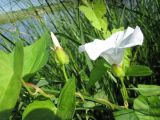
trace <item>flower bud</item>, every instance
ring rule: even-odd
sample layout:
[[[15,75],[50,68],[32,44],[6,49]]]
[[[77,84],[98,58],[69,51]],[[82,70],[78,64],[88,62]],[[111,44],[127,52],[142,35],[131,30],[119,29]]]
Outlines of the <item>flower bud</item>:
[[[59,47],[57,47],[55,51],[56,59],[57,62],[62,65],[70,63],[69,62],[69,58],[65,51],[64,52],[63,48]]]
[[[125,73],[121,65],[113,64],[112,66],[112,70],[115,75],[116,76],[120,78],[120,77],[124,77],[125,75]]]
[[[54,34],[55,33],[51,32],[51,36],[54,46],[55,47],[50,49],[55,50],[56,60],[58,63],[62,65],[70,63],[69,62],[69,57],[68,56],[63,49],[60,44],[58,40]]]

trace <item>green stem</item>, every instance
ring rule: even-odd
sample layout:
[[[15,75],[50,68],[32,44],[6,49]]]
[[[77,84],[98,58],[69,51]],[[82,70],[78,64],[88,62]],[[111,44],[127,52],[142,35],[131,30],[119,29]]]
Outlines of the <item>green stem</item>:
[[[112,109],[112,110],[116,109],[120,109],[118,110],[123,109],[127,108],[123,106],[119,106],[110,102],[109,100],[98,98],[94,98],[82,95],[80,92],[76,92],[75,94],[77,98],[79,98],[84,102],[86,100],[101,104],[106,106]],[[60,94],[60,92],[56,90],[54,90],[54,94],[58,94],[56,95]]]
[[[29,93],[30,94],[33,96],[36,94],[32,92],[29,87],[28,87],[24,81],[25,80],[21,80],[21,81],[23,85]]]
[[[40,88],[39,87],[33,84],[30,83],[30,84],[25,83],[24,80],[21,80],[22,81],[23,86],[26,88],[27,91],[29,92],[29,94],[31,94],[33,96],[37,95],[37,93],[40,93],[43,96],[47,98],[51,98],[56,96],[47,94]],[[35,89],[35,92],[32,92],[29,87],[31,87]],[[28,87],[28,86],[30,86]]]
[[[68,79],[67,74],[65,69],[65,65],[62,65],[62,70],[66,81],[67,83]]]
[[[133,60],[131,61],[135,62],[136,59],[138,55],[137,55],[140,49],[139,46],[136,50],[135,55],[134,53]]]
[[[77,92],[75,93],[76,97],[77,97],[81,98],[83,102],[86,100],[92,101],[97,103],[102,104],[107,106],[113,110],[116,109],[122,109],[126,107],[116,105],[105,99],[97,98],[92,98],[87,96],[83,96],[81,93]]]
[[[127,98],[128,100],[128,95],[126,87],[124,83],[124,80],[122,76],[120,79],[122,85],[121,92],[124,102],[125,107],[128,108],[128,103]]]
[[[123,109],[126,107],[115,105],[117,104],[114,104],[109,101],[105,99],[97,98],[93,98],[85,96],[84,97],[85,100],[89,100],[94,102],[102,104],[107,106],[113,110],[116,109]]]

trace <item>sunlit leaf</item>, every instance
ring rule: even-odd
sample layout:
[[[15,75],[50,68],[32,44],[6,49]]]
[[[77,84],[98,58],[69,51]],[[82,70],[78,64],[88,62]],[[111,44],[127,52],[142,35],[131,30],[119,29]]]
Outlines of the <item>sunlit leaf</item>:
[[[33,45],[25,47],[23,53],[23,47],[22,43],[17,42],[16,47],[13,53],[8,54],[1,51],[0,52],[1,57],[0,62],[0,83],[1,81],[0,88],[0,118],[8,119],[9,114],[15,105],[18,98],[21,87],[21,80],[24,75],[32,74],[39,70],[40,68],[44,66],[47,61],[48,57],[48,48],[49,34],[45,34],[39,39],[41,40],[36,41]],[[23,58],[24,55],[24,60]],[[24,62],[24,67],[23,65]]]
[[[85,0],[86,6],[85,5],[81,5],[79,8],[81,12],[83,12],[86,17],[96,29],[101,31],[102,30],[104,34],[104,37],[106,37],[107,33],[106,35],[107,31],[107,18],[105,16],[106,12],[106,8],[105,1],[103,0],[96,0],[92,3],[90,3],[86,1]]]
[[[58,107],[57,111],[57,115],[60,119],[61,120],[71,120],[74,114],[75,108],[75,88],[76,90],[75,85],[75,78],[70,79],[68,82],[67,82],[63,88],[59,97]]]
[[[29,104],[24,111],[23,114],[22,120],[57,120],[57,118],[55,114],[57,109],[53,103],[49,100],[44,100],[42,101],[34,101],[34,102]]]
[[[45,33],[41,38],[31,45],[24,48],[24,63],[23,76],[29,75],[34,73],[44,66],[46,63],[48,59],[49,49],[49,43],[50,35],[47,33]]]
[[[0,119],[3,120],[7,120],[9,116],[11,111],[14,107],[19,96],[20,91],[21,87],[22,72],[23,68],[23,46],[21,42],[17,42],[16,45],[15,49],[13,52],[13,53],[8,54],[1,51],[0,52],[1,59],[0,60]]]

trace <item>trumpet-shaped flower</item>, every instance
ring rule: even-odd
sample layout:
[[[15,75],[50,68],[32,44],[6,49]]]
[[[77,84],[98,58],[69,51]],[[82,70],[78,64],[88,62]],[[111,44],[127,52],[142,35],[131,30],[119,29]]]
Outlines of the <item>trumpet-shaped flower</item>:
[[[126,30],[117,32],[113,34],[108,38],[106,40],[102,40],[96,39],[92,42],[90,42],[80,46],[79,49],[80,52],[86,51],[90,58],[90,59],[95,60],[100,56],[104,58],[108,63],[112,65],[115,64],[120,64],[122,60],[125,48],[129,48],[138,45],[142,45],[143,41],[143,34],[138,26],[134,29],[130,27],[129,26]]]

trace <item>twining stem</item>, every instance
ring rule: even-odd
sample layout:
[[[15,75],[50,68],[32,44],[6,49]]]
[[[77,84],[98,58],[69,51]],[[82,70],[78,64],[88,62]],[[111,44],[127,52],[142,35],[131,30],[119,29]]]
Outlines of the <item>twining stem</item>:
[[[56,96],[53,95],[50,95],[45,93],[42,89],[35,85],[31,83],[27,83],[23,81],[25,80],[21,80],[23,85],[29,93],[30,94],[33,96],[37,95],[37,93],[39,93],[43,96],[47,98],[51,98]],[[35,92],[32,92],[29,87],[33,87],[31,88],[35,89]]]
[[[65,65],[62,65],[62,70],[66,81],[67,83],[68,79],[67,74],[65,69]]]
[[[34,93],[33,93],[24,81],[25,80],[21,80],[22,84],[26,89],[29,93],[30,94],[33,96],[36,94]]]
[[[127,108],[123,106],[119,106],[115,104],[114,104],[109,101],[105,99],[99,98],[94,98],[82,95],[81,93],[77,92],[75,94],[77,98],[78,98],[82,99],[83,103],[86,99],[87,100],[101,104],[105,105],[112,109],[112,110],[117,109],[122,109]],[[50,95],[44,92],[42,89],[35,85],[31,83],[27,83],[23,81],[25,80],[21,80],[23,85],[27,90],[29,93],[30,94],[33,96],[34,96],[38,93],[39,93],[45,97],[47,98],[56,97],[54,95]],[[31,86],[33,88],[37,91],[33,92],[30,90],[30,88]],[[57,91],[58,94],[61,92]]]
[[[81,93],[77,92],[75,93],[76,97],[77,97],[81,99],[82,99],[83,102],[86,100],[92,101],[97,103],[105,105],[112,109],[112,110],[117,109],[123,109],[126,107],[116,105],[105,99],[97,98],[92,98],[87,96],[83,96]],[[26,88],[29,93],[30,94],[34,96],[35,95],[39,92],[39,93],[45,97],[50,98],[54,96],[55,95],[49,95],[47,94],[41,89],[35,85],[31,83],[25,83],[22,79],[22,83],[25,88]],[[32,92],[29,87],[31,87],[35,89],[36,91],[37,92]],[[59,93],[58,91],[57,93]]]
[[[109,100],[100,98],[94,98],[86,96],[83,96],[81,93],[77,92],[75,93],[76,97],[81,98],[83,102],[86,100],[87,100],[101,104],[105,105],[113,110],[116,109],[123,109],[127,107],[123,106],[119,106],[110,102]]]
[[[114,104],[109,101],[105,99],[98,98],[94,98],[94,99],[86,96],[84,97],[87,101],[88,100],[98,103],[105,105],[112,109],[112,110],[117,109],[123,109],[126,107],[115,105],[117,104]]]
[[[122,85],[121,90],[122,96],[124,101],[124,105],[127,109],[128,107],[128,103],[127,98],[128,100],[128,95],[126,87],[124,83],[124,80],[122,76],[120,79]]]

